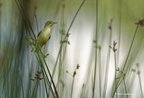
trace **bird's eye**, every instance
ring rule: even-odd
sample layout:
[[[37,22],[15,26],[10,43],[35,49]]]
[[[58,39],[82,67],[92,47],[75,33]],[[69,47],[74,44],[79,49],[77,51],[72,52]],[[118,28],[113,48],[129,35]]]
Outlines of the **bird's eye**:
[[[50,24],[51,24],[51,21],[47,22]]]

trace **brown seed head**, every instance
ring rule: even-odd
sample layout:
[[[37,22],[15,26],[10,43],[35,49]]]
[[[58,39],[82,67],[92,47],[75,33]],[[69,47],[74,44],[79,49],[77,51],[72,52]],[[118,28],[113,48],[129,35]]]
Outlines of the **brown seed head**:
[[[73,76],[74,78],[76,74],[76,71],[74,71]]]

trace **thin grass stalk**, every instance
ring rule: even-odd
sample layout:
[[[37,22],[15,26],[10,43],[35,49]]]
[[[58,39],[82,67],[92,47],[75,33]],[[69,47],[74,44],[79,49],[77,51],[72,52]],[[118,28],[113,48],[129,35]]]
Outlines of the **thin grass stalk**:
[[[123,81],[124,85],[126,94],[128,93],[125,81],[125,77],[124,76]],[[128,98],[128,95],[126,95],[126,98]]]
[[[39,32],[38,23],[36,11],[36,7],[35,9],[35,13],[34,14],[36,23],[37,29],[38,33]],[[50,91],[47,89],[46,80],[44,77],[44,83],[46,92],[47,98],[49,97],[49,96],[48,92]],[[49,79],[48,81],[48,77],[47,79],[49,86],[50,84]],[[50,89],[52,89],[51,86],[48,88]],[[44,73],[43,74],[42,72],[43,76],[45,76]]]
[[[32,32],[34,39],[36,39],[36,37],[34,33],[33,29],[31,25],[29,16],[25,10],[24,10],[22,5],[19,0],[18,1],[19,6],[20,5],[21,10],[24,14],[22,15],[24,15],[26,19],[26,23],[27,23],[29,27]]]
[[[124,82],[124,85],[126,93],[127,93],[127,89],[125,81],[125,74],[120,70],[119,69],[120,73],[124,76],[123,77],[120,81],[119,84],[117,84],[115,89],[112,95],[112,98],[114,98],[115,93],[121,83]],[[128,96],[126,97],[128,98]]]
[[[117,86],[114,91],[111,98],[114,98],[115,92],[118,88],[119,86],[122,82],[125,77],[125,75],[120,81],[118,85],[117,83]]]
[[[77,15],[84,4],[86,0],[83,0],[83,1],[80,6],[76,12],[76,13],[73,18],[67,31],[66,35],[64,39],[66,39],[67,36],[73,24],[73,23],[75,20],[77,16]]]
[[[34,15],[36,23],[37,31],[38,32],[39,32],[38,23],[36,12],[36,8],[35,10],[35,15]]]
[[[96,77],[97,63],[97,48],[96,49],[95,47],[95,59],[94,72],[94,78],[92,90],[92,98],[95,98],[95,89],[96,81]],[[96,35],[95,33],[96,46],[97,47],[98,45],[98,15],[99,17],[98,13],[99,15],[98,8],[98,0],[96,0]]]
[[[102,77],[101,72],[101,68],[102,70],[101,65],[102,67],[101,62],[101,46],[99,46],[99,92],[100,98],[102,98],[101,93],[101,75]]]
[[[56,62],[54,66],[54,68],[52,73],[52,77],[54,77],[55,72],[59,59],[62,49],[62,47],[61,45],[57,56]]]
[[[128,61],[129,55],[130,57],[130,52],[131,52],[134,41],[138,30],[139,25],[137,25],[135,31],[131,44],[126,58],[122,71],[123,73],[124,71],[124,70]],[[126,70],[126,72],[127,72],[127,71]]]
[[[58,83],[61,77],[61,72],[64,72],[62,71],[63,69],[63,62],[65,58],[66,54],[66,49],[67,49],[66,45],[64,46],[63,47],[63,43],[62,46],[59,57],[59,68],[58,72],[59,70],[58,75],[58,81],[57,79]],[[64,48],[64,49],[63,50],[63,48]]]
[[[118,42],[119,44],[118,45],[117,58],[117,66],[119,63],[119,59],[120,51],[121,37],[121,25],[122,21],[121,23],[122,19],[122,1],[120,0],[118,0],[118,6],[119,4],[118,9],[119,23],[119,29]],[[125,84],[125,79],[124,77],[123,81],[126,93],[127,93],[126,82]],[[128,94],[127,97],[128,98]],[[116,88],[115,87],[115,89],[116,89]]]
[[[59,58],[59,55],[61,58],[62,47],[61,45],[57,56],[56,62],[54,66],[53,72],[52,73],[52,77],[54,77],[54,75],[56,68]],[[62,32],[61,33],[63,33],[64,29],[64,12],[65,4],[63,4],[62,9],[63,7],[62,12],[61,21],[62,19],[61,23],[62,27]],[[63,41],[62,40],[63,35],[61,34],[61,39],[59,40]],[[58,12],[58,8],[60,7],[57,7],[57,9],[56,14]],[[64,3],[64,0],[63,1]],[[58,5],[59,5],[59,4],[58,3]],[[64,58],[63,57],[63,59],[64,59]],[[61,59],[60,58],[60,60],[61,60]]]
[[[62,51],[60,54],[59,66],[58,71],[58,75],[57,86],[59,86],[59,83],[61,79],[65,80],[63,74],[62,76],[62,72],[66,72],[64,70],[63,60],[64,61],[65,56],[66,55],[62,56]],[[59,91],[62,91],[62,89],[61,87]],[[65,53],[63,52],[63,54],[67,54]],[[63,75],[63,79],[62,77]],[[60,94],[61,94],[61,93],[60,92]]]
[[[19,10],[22,17],[23,18],[26,25],[27,31],[28,29],[29,34],[32,38],[36,39],[36,37],[33,30],[31,25],[30,22],[28,15],[23,8],[22,5],[19,0],[15,0],[17,6]],[[33,37],[30,32],[30,31],[32,31]]]
[[[109,47],[107,54],[106,63],[106,67],[105,72],[104,81],[103,94],[103,98],[107,97],[106,96],[107,88],[108,79],[109,73],[108,75],[109,71],[109,65],[110,59],[111,49]],[[111,21],[109,25],[109,28],[110,32],[108,44],[111,45],[112,43],[112,20],[113,22],[112,18]]]
[[[55,95],[54,90],[53,90],[49,79],[45,70],[44,69],[43,67],[42,72],[44,74],[43,78],[44,76],[44,84],[46,89],[46,93],[49,98],[50,90],[52,94]]]
[[[119,67],[118,63],[119,65],[119,58],[120,52],[121,38],[121,30],[122,16],[122,0],[118,0],[118,10],[119,22],[119,26],[118,39],[118,44],[119,42],[118,47],[119,50],[117,52],[117,64]]]
[[[86,90],[86,85],[84,84],[82,85],[82,89],[81,93],[80,98],[88,98],[84,95],[86,95],[85,88]]]
[[[123,77],[120,81],[118,85],[117,83],[115,89],[114,87],[114,92],[112,94],[112,98],[114,98],[115,93],[117,90],[119,86],[123,81],[124,84],[125,92],[128,93],[127,90],[126,84],[125,81],[125,74],[120,70],[119,69],[118,67],[117,71],[120,71],[120,72],[123,76]],[[128,98],[128,95],[125,96]]]
[[[52,91],[53,96],[54,94],[54,92],[51,86],[51,84],[47,75],[46,71],[44,67],[41,59],[40,60],[41,56],[39,55],[43,55],[38,53],[38,55],[35,54],[36,57],[40,64],[44,78],[45,89],[46,87],[47,89],[46,80],[49,86],[49,89],[51,90],[47,90],[46,88],[46,92],[48,93],[48,91]],[[32,46],[31,45],[31,47],[32,47]],[[41,53],[42,53],[42,52],[41,51]],[[46,78],[45,79],[45,77],[46,77]],[[47,94],[47,96],[48,96],[48,95]]]
[[[60,80],[62,77],[61,76],[62,74],[61,73],[63,69],[62,66],[63,68],[63,63],[62,65],[63,61],[62,58],[64,58],[62,55],[63,51],[60,52],[59,63],[58,70],[58,74],[57,79],[58,77],[56,87],[58,86],[58,89],[59,87]],[[60,91],[59,93],[62,94],[60,93],[62,91],[62,89],[61,87],[59,90]]]
[[[35,55],[40,64],[42,71],[42,75],[43,73],[44,80],[46,91],[47,96],[50,96],[48,94],[50,90],[54,96],[55,94],[51,86],[51,84],[47,74],[44,66],[41,59],[41,54],[39,52],[37,57],[36,53]],[[46,81],[47,83],[49,88],[47,88]],[[48,89],[48,90],[47,91],[47,89]]]
[[[56,7],[57,7],[55,12],[54,19],[55,20],[58,14],[58,12],[61,6],[61,3],[65,1],[66,0],[59,0],[59,2],[58,2]]]
[[[38,79],[33,90],[31,98],[32,98],[36,97],[34,95],[35,92],[36,95],[35,90],[37,89],[38,83]]]
[[[22,94],[23,98],[25,98],[24,95],[24,91],[23,84],[22,84],[21,84],[22,89]],[[21,75],[20,77],[21,83],[22,83],[22,80]]]
[[[47,85],[46,85],[46,79],[44,78],[45,91],[46,91],[47,98],[49,98],[49,94],[48,94],[49,90],[47,89]],[[44,73],[43,73],[43,76],[44,76]],[[47,83],[50,84],[50,83]],[[49,82],[49,81],[48,82]]]
[[[49,98],[49,93],[51,90],[53,95],[54,93],[52,89],[51,84],[46,73],[46,71],[45,71],[41,61],[39,61],[39,62],[41,66],[41,70],[44,80],[44,86],[45,84],[44,88],[45,86],[45,90],[47,97],[48,98]],[[37,59],[38,61],[38,56]],[[45,79],[45,77],[46,77],[46,78]]]
[[[37,27],[37,32],[39,32],[39,28],[38,28],[38,20],[37,20],[37,14],[36,14],[37,7],[35,6],[35,10],[34,10],[34,17],[35,17],[36,27]],[[46,87],[48,86],[46,85],[46,80],[44,79],[44,84],[45,84],[46,92],[48,92]],[[42,73],[44,77],[44,73]],[[48,98],[48,94],[46,93]],[[37,58],[38,59],[38,58]],[[42,63],[41,63],[42,64]],[[49,82],[49,81],[48,81]],[[49,84],[50,84],[50,83]]]
[[[40,63],[42,69],[42,73],[43,71],[45,75],[48,82],[47,81],[48,85],[49,83],[50,91],[51,89],[53,96],[55,91],[55,94],[57,92],[53,81],[51,79],[51,76],[49,81],[49,79],[48,76],[46,72],[46,70],[44,66],[43,63],[42,63],[44,58],[41,58],[42,53],[40,49],[40,53],[38,53],[38,57],[40,61],[41,65]],[[51,83],[50,82],[51,80],[52,82],[53,88],[54,86],[54,92],[51,86]],[[47,69],[48,70],[48,74],[50,74],[49,71],[49,69]],[[45,65],[46,67],[47,68],[49,66]]]
[[[74,82],[75,78],[74,76],[72,82],[71,93],[70,98],[72,98],[73,92]]]
[[[72,26],[74,21],[75,21],[76,17],[79,12],[85,1],[86,0],[83,0],[83,1],[80,6],[76,12],[76,13],[73,18],[67,31],[65,36],[63,40],[64,42],[66,40],[70,30]],[[63,45],[61,43],[60,47],[57,58],[54,69],[52,75],[53,76],[54,76],[55,70],[57,66],[57,63],[59,59],[58,59],[62,50]],[[67,46],[66,44],[65,48],[65,50]],[[66,51],[65,52],[66,54]],[[63,59],[64,59],[64,58],[63,57]]]
[[[137,62],[137,69],[138,69],[137,73],[139,81],[140,89],[142,98],[144,98],[144,94],[143,93],[141,80],[140,73],[141,73],[139,68],[139,64]]]
[[[134,41],[138,30],[139,25],[137,25],[135,31],[131,44],[126,58],[122,71],[123,73],[124,71],[124,70],[128,61],[128,59],[130,55]],[[123,79],[125,76],[124,74],[124,76],[120,77]],[[117,84],[122,83],[120,81],[116,84],[119,85]],[[125,75],[127,73],[127,71],[125,71]]]
[[[142,97],[143,98],[144,98],[144,94],[143,93],[141,80],[140,73],[138,76],[140,88],[141,93]]]
[[[117,93],[116,86],[116,70],[117,66],[116,59],[116,50],[114,53],[114,64],[115,64],[114,68],[115,72],[114,70],[115,74],[115,78],[114,80],[115,90],[116,90],[115,93]],[[116,97],[117,98],[117,94]]]
[[[47,69],[49,77],[50,77],[50,81],[51,81],[56,95],[57,97],[58,98],[59,98],[59,96],[54,83],[52,76],[49,69],[47,64],[44,58],[43,56],[41,60],[42,60],[42,63],[43,61]],[[42,51],[40,49],[40,53],[42,56]],[[44,70],[45,70],[45,69],[44,68]]]
[[[59,72],[58,73],[58,77],[57,84],[58,86],[60,78],[63,78],[61,76],[61,72],[64,72],[61,70],[64,70],[63,65],[63,60],[64,62],[66,52],[64,51],[67,51],[63,49],[63,43],[61,43],[62,47],[62,48],[59,55],[60,55],[59,60],[59,64],[58,68],[59,66],[58,70]],[[62,9],[63,7],[62,11],[61,22],[61,30],[60,31],[61,35],[61,39],[60,40],[62,41],[63,36],[65,32],[63,31],[65,31],[64,27],[65,29],[64,22],[65,24],[64,19],[64,13],[65,5],[63,2]],[[55,67],[54,69],[56,69]],[[61,89],[60,91],[62,91]],[[60,94],[61,94],[61,93],[60,92]]]
[[[17,1],[15,0],[18,7],[20,11],[22,16],[29,25],[30,27],[30,29],[32,32],[34,36],[34,38],[36,38],[31,26],[29,20],[27,13],[22,14],[23,11],[24,13],[24,11],[21,4],[19,0]],[[55,92],[57,96],[57,98],[59,98],[58,95],[58,94],[55,87],[54,83],[49,70],[47,65],[43,57],[43,60],[45,64],[47,69],[52,82]],[[28,28],[27,29],[29,30]],[[31,31],[29,31],[29,32],[30,32]],[[46,75],[46,72],[45,73]]]
[[[2,29],[2,19],[1,15],[2,17],[2,12],[0,11],[0,49],[1,51],[2,43],[2,32],[3,34]],[[2,6],[1,5],[0,9],[1,11]]]

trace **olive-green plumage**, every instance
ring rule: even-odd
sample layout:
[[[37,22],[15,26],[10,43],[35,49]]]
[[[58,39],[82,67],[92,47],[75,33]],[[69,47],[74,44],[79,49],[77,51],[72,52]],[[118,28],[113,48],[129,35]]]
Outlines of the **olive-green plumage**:
[[[44,28],[40,31],[37,37],[37,39],[38,45],[42,47],[43,45],[47,45],[46,44],[50,38],[51,37],[50,30],[53,25],[57,23],[58,22],[49,21],[48,20],[45,24]]]

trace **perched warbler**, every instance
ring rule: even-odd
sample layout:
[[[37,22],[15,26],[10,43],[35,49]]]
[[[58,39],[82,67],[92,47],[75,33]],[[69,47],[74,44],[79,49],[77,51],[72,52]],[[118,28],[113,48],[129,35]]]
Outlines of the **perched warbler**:
[[[44,28],[38,33],[37,38],[37,43],[41,48],[43,45],[47,45],[46,44],[50,38],[51,37],[50,30],[53,25],[57,23],[58,22],[49,21],[48,20],[45,24]]]

